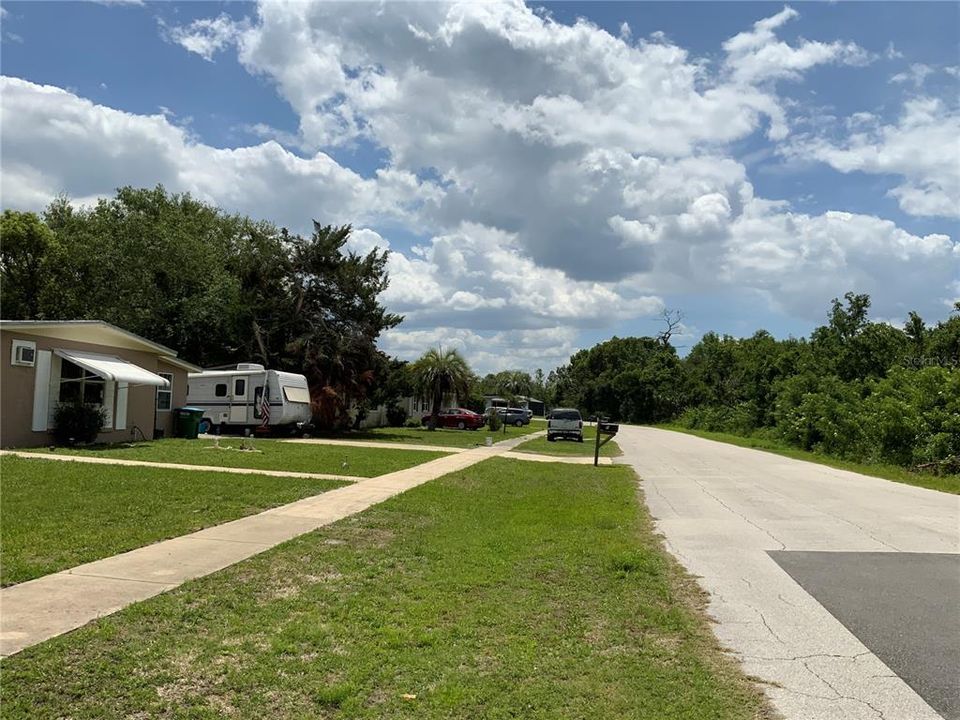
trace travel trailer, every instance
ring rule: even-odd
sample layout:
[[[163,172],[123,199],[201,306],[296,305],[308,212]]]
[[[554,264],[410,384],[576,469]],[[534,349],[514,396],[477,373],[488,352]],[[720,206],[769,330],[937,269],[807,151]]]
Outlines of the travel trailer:
[[[263,393],[266,387],[269,415],[266,425],[271,429],[294,431],[311,421],[310,396],[307,381],[303,375],[266,369],[261,364],[241,363],[233,370],[210,370],[188,374],[187,406],[203,410],[200,432],[208,432],[214,428],[243,430],[247,431],[264,425]]]

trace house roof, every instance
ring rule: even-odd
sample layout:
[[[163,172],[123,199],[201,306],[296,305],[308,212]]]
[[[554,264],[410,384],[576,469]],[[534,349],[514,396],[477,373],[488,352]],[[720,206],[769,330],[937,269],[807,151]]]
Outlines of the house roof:
[[[150,352],[160,355],[166,363],[191,371],[200,371],[199,367],[177,357],[177,351],[106,322],[98,320],[0,320],[0,329],[65,340]]]

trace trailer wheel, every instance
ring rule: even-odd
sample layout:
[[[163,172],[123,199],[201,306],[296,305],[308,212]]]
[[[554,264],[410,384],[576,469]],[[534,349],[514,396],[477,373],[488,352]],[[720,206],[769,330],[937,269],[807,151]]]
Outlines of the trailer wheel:
[[[209,433],[212,427],[212,422],[207,418],[203,418],[200,422],[198,426],[198,433],[205,434]]]

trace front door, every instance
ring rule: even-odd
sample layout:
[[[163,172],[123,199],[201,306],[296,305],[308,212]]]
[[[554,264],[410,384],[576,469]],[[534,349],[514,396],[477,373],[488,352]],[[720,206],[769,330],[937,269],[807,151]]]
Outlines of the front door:
[[[233,383],[231,401],[229,422],[232,424],[247,424],[251,422],[248,416],[249,411],[248,390],[248,378],[245,377],[233,378]]]

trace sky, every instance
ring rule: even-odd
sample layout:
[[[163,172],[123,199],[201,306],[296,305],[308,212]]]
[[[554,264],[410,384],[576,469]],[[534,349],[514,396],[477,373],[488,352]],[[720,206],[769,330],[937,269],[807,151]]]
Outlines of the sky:
[[[157,185],[306,234],[316,221],[354,226],[351,250],[390,249],[390,285],[381,300],[406,320],[379,341],[383,350],[409,360],[431,346],[460,348],[476,371],[552,369],[573,353],[612,336],[656,334],[663,309],[681,310],[685,319],[675,342],[684,353],[708,330],[743,337],[763,328],[780,337],[804,335],[824,321],[832,299],[849,291],[871,294],[873,318],[898,324],[914,309],[930,322],[945,319],[960,296],[960,3],[944,2],[767,3],[763,2],[340,3],[298,2],[0,2],[0,200],[3,208],[40,211],[58,193],[87,205],[125,185]]]

